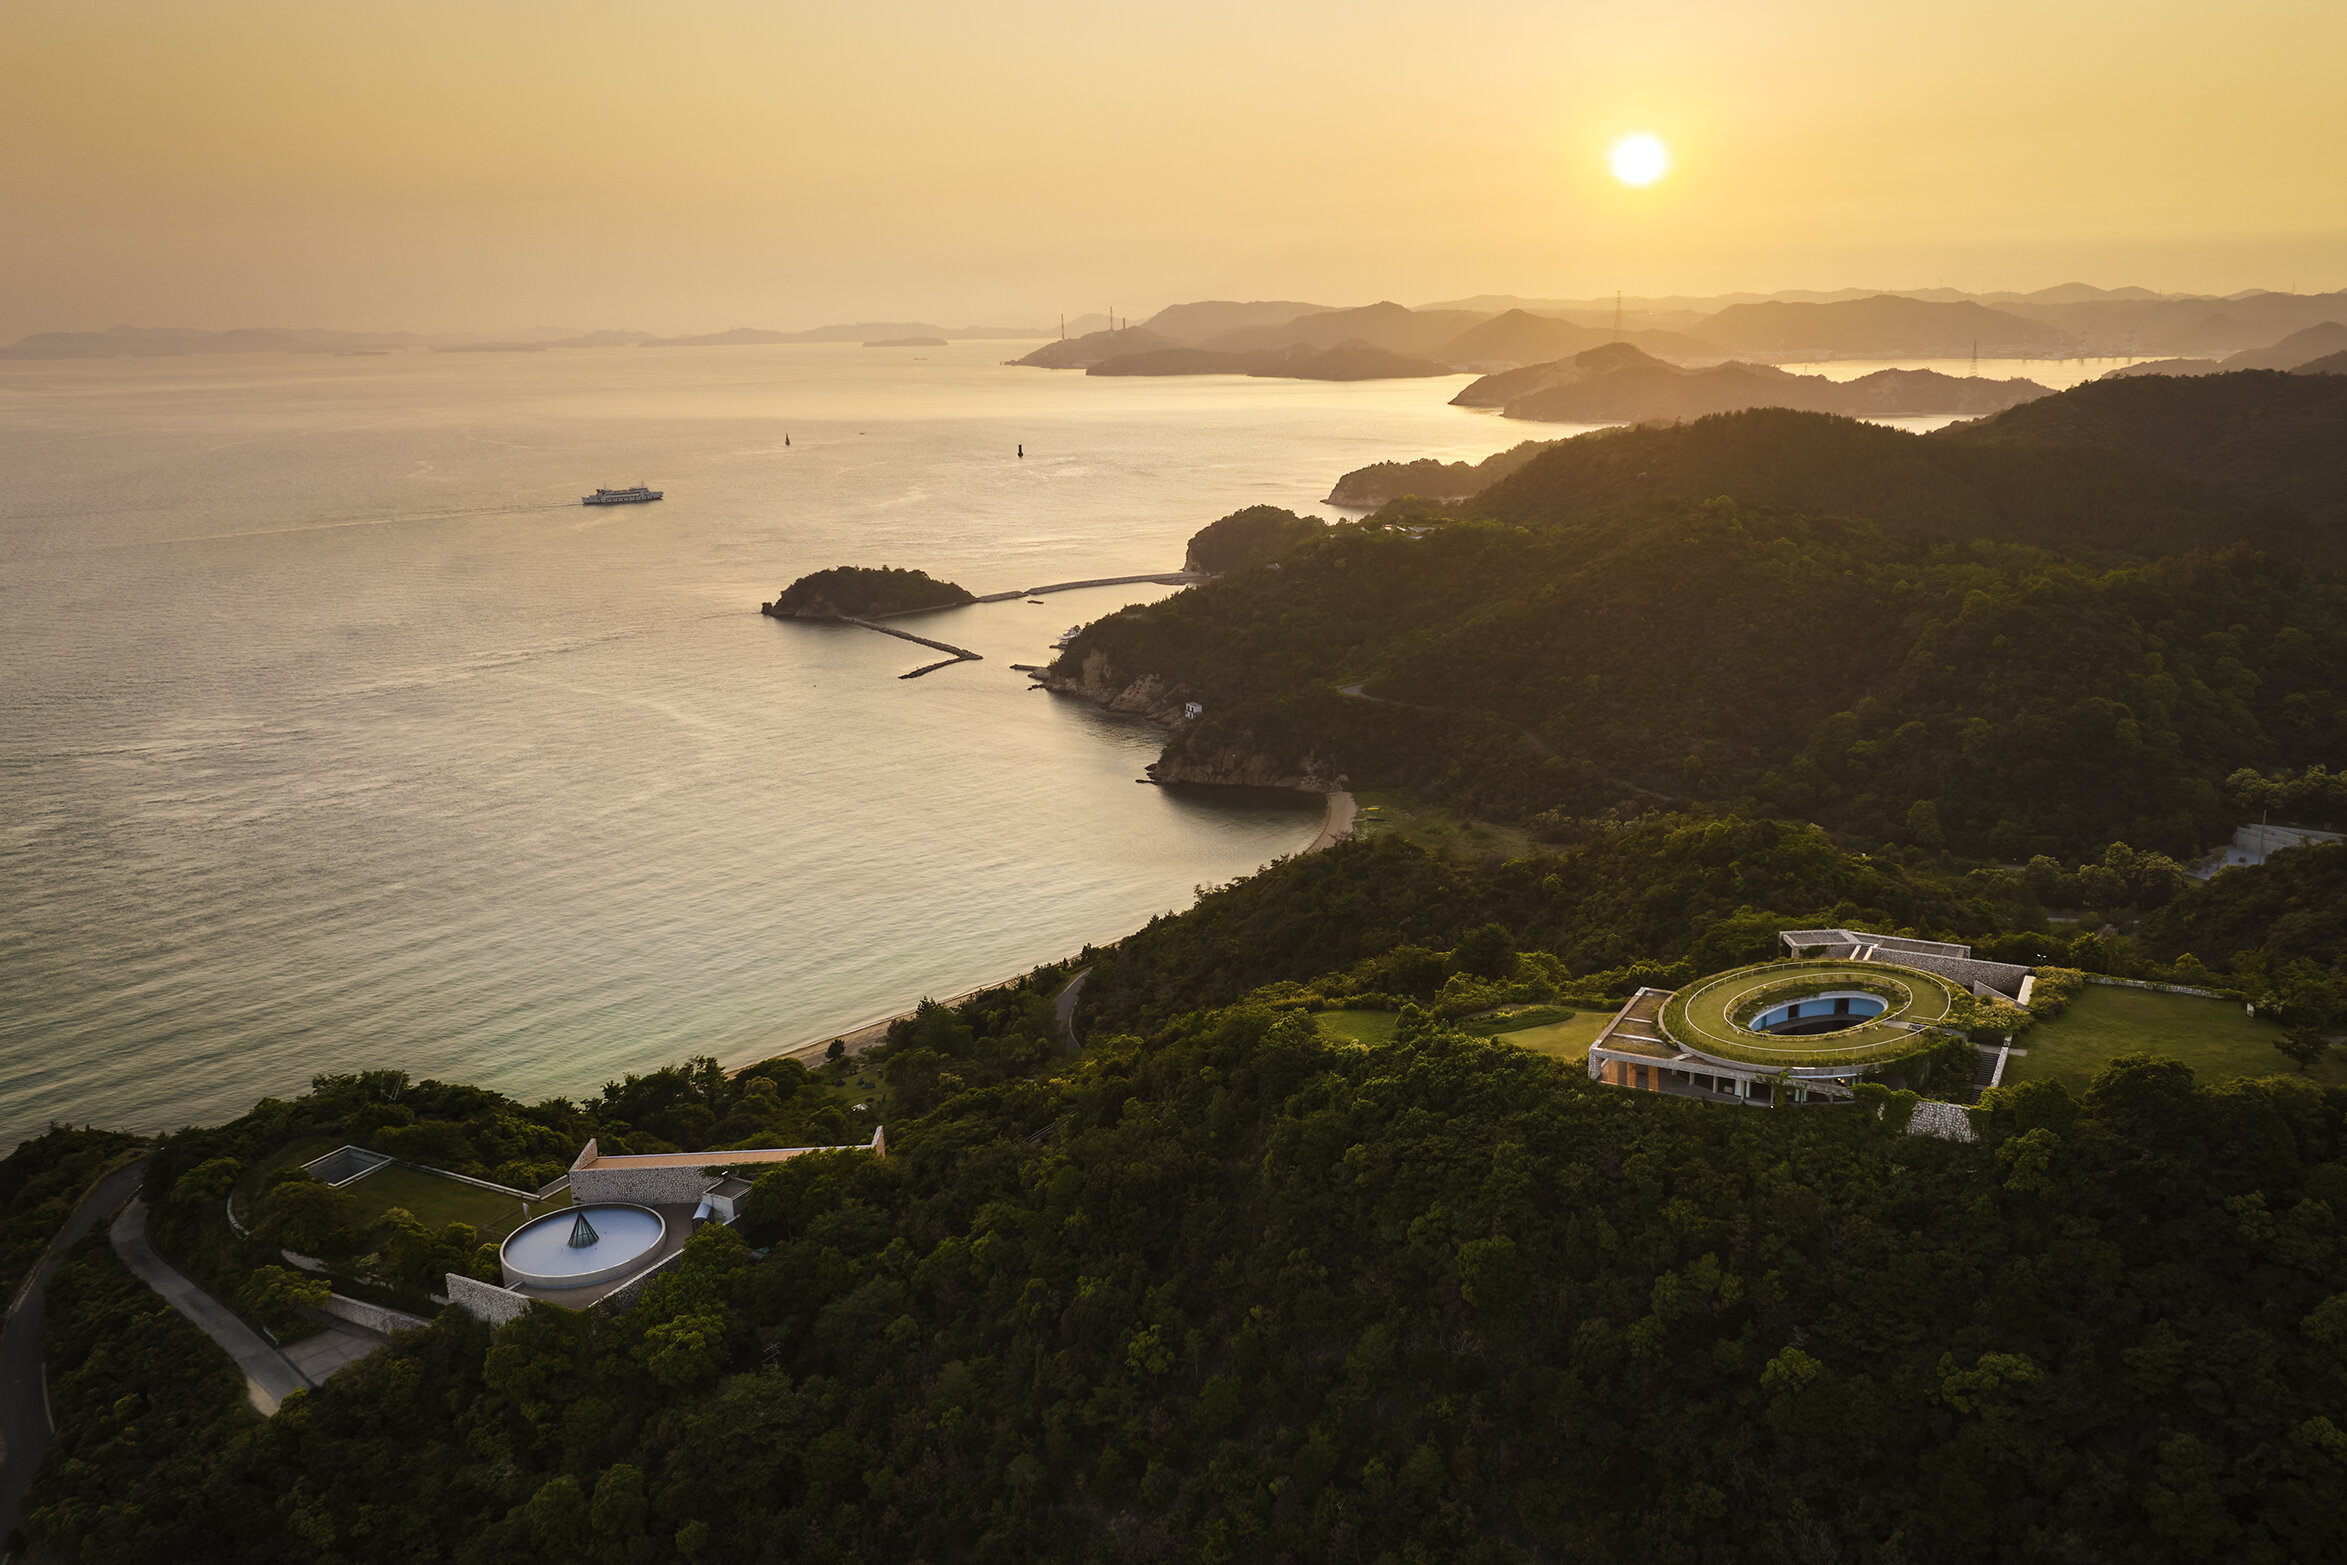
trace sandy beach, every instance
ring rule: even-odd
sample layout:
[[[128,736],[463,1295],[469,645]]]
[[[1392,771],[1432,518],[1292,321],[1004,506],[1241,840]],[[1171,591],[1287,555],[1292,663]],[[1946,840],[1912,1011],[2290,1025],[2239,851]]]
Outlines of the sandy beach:
[[[1345,791],[1335,791],[1326,795],[1326,808],[1320,833],[1301,851],[1308,853],[1320,851],[1350,837],[1357,821],[1358,807],[1354,795]]]

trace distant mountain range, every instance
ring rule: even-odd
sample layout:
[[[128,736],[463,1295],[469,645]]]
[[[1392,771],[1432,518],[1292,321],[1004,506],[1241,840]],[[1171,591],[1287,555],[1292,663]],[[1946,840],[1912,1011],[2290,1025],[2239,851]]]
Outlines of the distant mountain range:
[[[2060,328],[1970,301],[1939,302],[1881,295],[1831,303],[1769,302],[1732,305],[1700,323],[1694,330],[1701,338],[1739,352],[1784,355],[1825,351],[1841,357],[1871,357],[1890,344],[1903,353],[1939,358],[1962,358],[1975,351],[1994,357],[2049,357],[2064,353],[2070,340]]]
[[[1120,355],[1089,366],[1087,373],[1096,376],[1171,376],[1205,374],[1234,374],[1262,378],[1289,378],[1340,381],[1441,376],[1454,373],[1447,364],[1394,352],[1356,338],[1323,349],[1300,343],[1286,349],[1269,348],[1234,352],[1202,348],[1174,347]]]
[[[2145,375],[2202,375],[2249,369],[2297,370],[2347,350],[2347,323],[2328,321],[2294,332],[2268,347],[2238,351],[2221,360],[2204,358],[2171,358],[2131,364],[2108,371],[2102,379],[2117,379]]]
[[[1248,356],[1303,347],[1322,353],[1351,344],[1463,371],[1558,361],[1607,343],[1624,342],[1677,364],[1881,358],[2017,357],[2192,358],[2236,368],[2225,356],[2276,348],[2310,328],[2347,323],[2347,292],[2307,295],[2254,291],[2218,298],[2073,283],[2027,293],[1966,294],[1957,290],[1843,291],[1575,300],[1489,295],[1413,308],[1391,301],[1341,309],[1292,300],[1196,301],[1167,307],[1135,327],[1095,313],[1050,329],[1014,325],[949,327],[918,321],[857,322],[789,332],[743,326],[714,333],[663,336],[642,331],[540,327],[503,338],[267,328],[226,331],[120,327],[104,332],[45,332],[0,349],[0,358],[55,359],[259,352],[324,353],[510,344],[551,348],[694,347],[940,338],[951,340],[1054,339],[1016,363],[1087,370],[1117,356],[1182,348]]]
[[[2165,296],[2140,288],[2103,289],[2080,283],[2023,293],[1969,296],[1958,291],[1803,293],[1624,300],[1604,300],[1541,300],[1489,295],[1412,309],[1390,301],[1349,309],[1304,308],[1285,320],[1272,320],[1291,303],[1213,301],[1170,307],[1131,329],[1160,340],[1149,348],[1180,346],[1227,353],[1254,353],[1301,344],[1321,350],[1351,341],[1461,369],[1489,370],[1558,360],[1610,342],[1628,342],[1660,358],[1686,364],[1856,358],[2032,358],[2202,352],[2206,343],[2232,350],[2264,349],[2307,327],[2347,318],[2347,295],[2244,294],[2226,298]],[[1140,352],[1142,339],[1102,339],[1083,348],[1051,351],[1056,367],[1089,367],[1119,351]]]

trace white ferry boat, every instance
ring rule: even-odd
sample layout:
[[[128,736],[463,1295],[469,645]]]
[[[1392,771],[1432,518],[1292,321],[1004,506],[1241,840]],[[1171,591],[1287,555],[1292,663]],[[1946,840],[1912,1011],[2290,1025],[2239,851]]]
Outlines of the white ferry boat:
[[[615,505],[641,503],[662,500],[665,492],[638,485],[622,489],[598,488],[593,494],[582,497],[581,505]]]

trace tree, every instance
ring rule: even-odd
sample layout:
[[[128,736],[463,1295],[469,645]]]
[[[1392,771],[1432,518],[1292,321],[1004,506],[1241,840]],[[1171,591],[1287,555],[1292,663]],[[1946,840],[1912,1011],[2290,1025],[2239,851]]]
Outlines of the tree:
[[[2330,1046],[2330,1041],[2317,1027],[2302,1025],[2291,1028],[2275,1041],[2274,1047],[2295,1063],[2300,1071],[2307,1071],[2324,1057]]]
[[[1519,959],[1512,937],[1506,928],[1496,922],[1485,924],[1466,935],[1453,953],[1453,962],[1459,971],[1478,977],[1495,980],[1511,977],[1517,969]]]
[[[257,1268],[237,1296],[238,1307],[247,1315],[272,1330],[282,1329],[298,1318],[300,1310],[321,1308],[332,1293],[331,1283],[325,1278],[270,1265]]]
[[[335,1258],[351,1253],[359,1236],[350,1228],[351,1197],[295,1168],[270,1188],[258,1206],[261,1228],[285,1246],[305,1254]]]
[[[844,1038],[834,1038],[827,1047],[825,1055],[826,1060],[830,1062],[837,1062],[845,1058],[846,1050]]]

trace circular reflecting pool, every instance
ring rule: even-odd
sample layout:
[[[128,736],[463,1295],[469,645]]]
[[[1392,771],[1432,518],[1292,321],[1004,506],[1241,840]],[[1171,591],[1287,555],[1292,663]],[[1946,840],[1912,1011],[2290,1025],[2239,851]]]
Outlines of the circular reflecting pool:
[[[667,1229],[664,1217],[647,1207],[616,1203],[573,1206],[555,1210],[518,1228],[506,1240],[500,1252],[507,1283],[555,1289],[583,1287],[620,1277],[640,1267],[659,1247]]]

